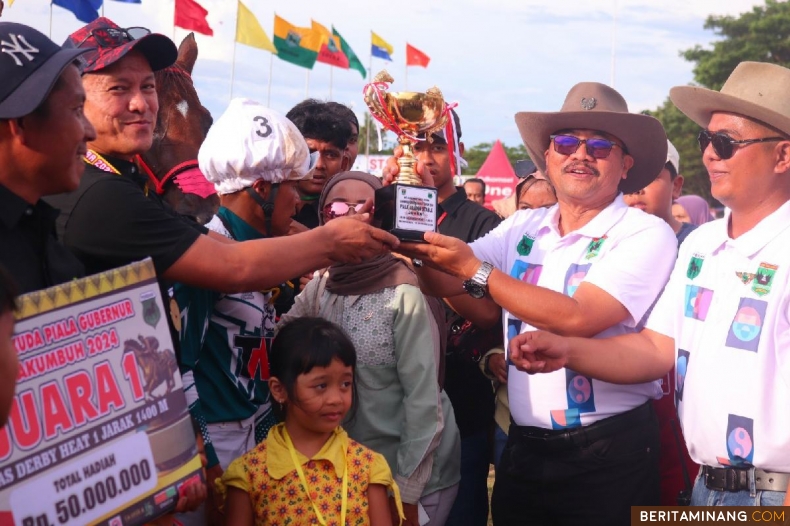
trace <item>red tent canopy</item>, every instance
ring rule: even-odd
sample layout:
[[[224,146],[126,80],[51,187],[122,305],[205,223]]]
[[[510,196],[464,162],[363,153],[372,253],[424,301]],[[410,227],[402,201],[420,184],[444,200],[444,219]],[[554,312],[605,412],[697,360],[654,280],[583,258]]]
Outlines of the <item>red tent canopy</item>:
[[[485,208],[492,209],[491,202],[506,197],[512,196],[518,179],[502,144],[500,140],[496,140],[487,158],[477,173],[475,177],[482,179],[486,184]]]

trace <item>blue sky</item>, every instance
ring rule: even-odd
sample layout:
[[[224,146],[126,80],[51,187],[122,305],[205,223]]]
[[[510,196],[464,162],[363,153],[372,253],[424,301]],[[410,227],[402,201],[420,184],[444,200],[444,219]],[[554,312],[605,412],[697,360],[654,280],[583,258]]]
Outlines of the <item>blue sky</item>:
[[[547,2],[543,0],[458,0],[429,3],[415,0],[392,2],[353,0],[336,1],[296,0],[285,2],[246,0],[245,4],[253,11],[271,38],[274,12],[295,25],[308,26],[312,18],[328,27],[334,23],[367,67],[371,29],[395,47],[392,63],[373,59],[373,72],[386,68],[396,80],[392,90],[404,90],[406,41],[431,56],[429,68],[408,68],[408,89],[419,91],[438,85],[448,101],[458,101],[466,146],[499,139],[511,146],[521,142],[512,116],[519,111],[551,111],[559,109],[570,86],[581,81],[611,82],[624,95],[632,112],[655,108],[665,100],[671,87],[692,82],[692,65],[679,57],[679,51],[697,44],[709,45],[716,36],[702,27],[708,14],[737,15],[763,3],[751,0],[573,0]],[[193,75],[203,103],[218,117],[228,104],[235,30],[236,0],[198,0],[209,12],[208,19],[216,34],[212,37],[197,35],[199,58]],[[145,26],[181,41],[188,31],[172,28],[174,0],[143,0],[140,6],[105,0],[105,15],[123,26]],[[237,44],[233,94],[266,102],[271,54]],[[272,76],[271,106],[283,113],[306,96],[307,70],[276,59],[271,64]],[[48,34],[50,30],[50,6],[47,0],[18,0],[4,12],[3,19],[29,24]],[[351,105],[361,118],[363,80],[357,71],[333,69],[332,99]],[[52,39],[59,43],[81,25],[71,13],[54,6],[52,10]],[[318,63],[309,75],[309,97],[329,99],[330,66]],[[616,60],[613,73],[612,61],[613,42]]]

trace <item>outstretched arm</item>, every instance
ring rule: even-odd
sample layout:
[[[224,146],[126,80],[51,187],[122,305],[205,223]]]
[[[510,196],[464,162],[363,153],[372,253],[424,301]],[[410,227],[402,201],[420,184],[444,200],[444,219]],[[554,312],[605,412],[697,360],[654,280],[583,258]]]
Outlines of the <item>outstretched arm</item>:
[[[616,384],[631,384],[648,382],[663,377],[674,366],[674,339],[656,332],[646,329],[640,332],[603,339],[558,336],[544,331],[525,332],[512,338],[509,344],[510,359],[519,370],[529,373],[548,373],[566,367],[586,376]]]

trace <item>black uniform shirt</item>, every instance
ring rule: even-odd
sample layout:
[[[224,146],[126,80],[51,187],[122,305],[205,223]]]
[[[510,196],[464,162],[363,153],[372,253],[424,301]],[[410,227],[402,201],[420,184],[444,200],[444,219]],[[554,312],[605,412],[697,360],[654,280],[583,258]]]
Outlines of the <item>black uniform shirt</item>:
[[[487,433],[493,424],[494,406],[494,395],[491,383],[481,372],[477,361],[491,348],[502,344],[502,330],[499,325],[485,331],[474,327],[464,327],[464,320],[448,308],[448,337],[444,388],[454,407],[457,422],[462,438],[477,433]],[[501,218],[493,212],[469,200],[463,188],[458,188],[455,194],[444,200],[439,206],[439,233],[460,239],[465,242],[469,243],[485,235],[501,222]]]
[[[118,170],[119,174],[104,171],[92,165],[87,165],[79,187],[76,191],[47,198],[50,204],[62,211],[58,221],[58,232],[62,241],[84,264],[89,274],[100,272],[151,257],[159,276],[178,260],[206,229],[179,215],[154,192],[146,189],[147,178],[133,163],[109,157],[105,160]]]
[[[84,276],[84,267],[74,255],[57,241],[55,234],[55,222],[58,212],[41,200],[33,206],[0,184],[0,263],[6,268],[17,283],[21,293],[39,290]]]

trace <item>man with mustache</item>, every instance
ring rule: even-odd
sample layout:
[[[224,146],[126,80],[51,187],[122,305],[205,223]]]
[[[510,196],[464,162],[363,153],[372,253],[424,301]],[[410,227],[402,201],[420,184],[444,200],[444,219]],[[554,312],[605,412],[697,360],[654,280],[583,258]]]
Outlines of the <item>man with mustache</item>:
[[[790,381],[790,323],[787,316],[790,299],[788,248],[790,241],[790,109],[787,94],[790,90],[790,69],[772,63],[741,62],[718,91],[688,86],[672,87],[669,95],[676,107],[701,127],[698,140],[703,163],[711,181],[711,195],[730,209],[722,219],[702,224],[683,242],[668,284],[641,332],[604,339],[565,338],[542,331],[522,334],[510,344],[511,359],[523,370],[538,374],[565,366],[614,383],[640,382],[663,375],[675,365],[676,377],[675,402],[691,458],[702,466],[691,496],[692,506],[790,506]]]
[[[621,194],[635,191],[650,183],[663,168],[667,152],[666,135],[659,121],[649,116],[629,113],[624,98],[612,88],[598,83],[579,83],[570,90],[559,113],[518,112],[516,122],[531,158],[556,188],[557,206],[517,212],[486,236],[470,244],[434,233],[426,233],[424,244],[401,244],[401,252],[426,262],[419,272],[424,291],[443,297],[466,318],[475,321],[501,306],[506,339],[537,327],[563,334],[596,337],[634,332],[664,285],[677,253],[673,232],[663,221],[626,205]],[[662,395],[658,381],[621,386],[595,380],[565,368],[548,375],[530,376],[508,364],[508,389],[512,423],[497,473],[492,502],[493,521],[499,525],[543,524],[630,525],[630,506],[659,504],[658,448],[658,426],[651,400]]]
[[[170,67],[177,59],[177,49],[170,39],[141,28],[122,29],[107,18],[99,18],[71,35],[67,41],[77,48],[93,48],[83,56],[83,82],[87,96],[84,112],[97,131],[96,139],[90,141],[85,161],[88,165],[79,187],[75,192],[58,196],[49,202],[62,211],[59,225],[64,244],[73,251],[84,264],[88,273],[95,273],[148,257],[152,258],[165,295],[170,283],[176,281],[199,287],[230,292],[259,290],[279,284],[295,273],[302,273],[340,261],[358,261],[380,253],[398,241],[393,237],[354,219],[339,221],[311,232],[293,236],[236,243],[179,216],[152,191],[148,191],[147,180],[134,162],[135,157],[151,147],[158,109],[154,71]],[[264,117],[259,117],[257,136],[264,141],[273,130]],[[260,204],[266,215],[271,207],[272,201]]]

